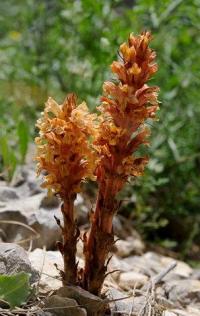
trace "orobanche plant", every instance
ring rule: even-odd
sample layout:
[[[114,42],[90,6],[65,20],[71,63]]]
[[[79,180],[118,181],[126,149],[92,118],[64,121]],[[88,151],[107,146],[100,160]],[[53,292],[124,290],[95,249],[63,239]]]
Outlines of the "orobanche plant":
[[[153,36],[147,31],[138,36],[130,35],[127,42],[121,45],[119,51],[119,60],[112,63],[111,69],[115,76],[115,80],[104,83],[100,106],[98,108],[100,115],[90,114],[85,103],[78,104],[75,94],[69,94],[62,105],[58,105],[53,99],[49,98],[41,117],[36,124],[40,131],[36,141],[38,151],[36,159],[38,163],[38,173],[45,171],[43,186],[60,196],[62,203],[61,210],[63,217],[63,223],[56,219],[62,231],[62,242],[58,242],[58,247],[64,259],[63,284],[69,284],[78,285],[94,294],[99,296],[106,274],[109,254],[114,242],[113,223],[113,217],[119,209],[120,203],[116,195],[121,191],[129,177],[136,177],[141,176],[148,161],[148,157],[139,157],[136,153],[142,144],[147,145],[150,132],[146,125],[147,121],[154,118],[159,107],[157,97],[158,87],[146,85],[157,70],[155,61],[156,53],[148,46]],[[92,211],[90,232],[81,234],[77,226],[74,214],[74,202],[76,195],[81,189],[81,183],[90,179],[98,183],[98,190],[95,209]],[[84,269],[79,269],[76,259],[76,245],[79,238],[83,239],[84,247],[85,265]]]

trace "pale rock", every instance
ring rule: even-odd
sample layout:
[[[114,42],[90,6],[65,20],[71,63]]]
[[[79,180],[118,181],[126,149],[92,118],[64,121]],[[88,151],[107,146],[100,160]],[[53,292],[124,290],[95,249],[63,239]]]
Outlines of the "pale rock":
[[[163,256],[162,256],[153,252],[148,252],[141,256],[128,256],[130,257],[124,259],[123,262],[131,266],[135,271],[143,273],[151,277],[152,277],[158,274],[170,265],[174,260],[175,259]],[[177,264],[176,268],[166,275],[163,281],[178,280],[184,279],[189,277],[192,275],[192,271],[191,267],[187,264],[181,261],[177,260]]]
[[[88,224],[88,212],[91,207],[91,206],[86,199],[85,200],[81,194],[77,194],[74,204],[75,208],[75,216],[77,220],[77,224],[80,226],[83,225]]]
[[[200,316],[200,300],[198,306],[197,305],[195,306],[196,305],[192,306],[194,305],[190,306],[192,305],[187,306],[187,310],[190,316],[190,314],[193,314],[195,316]]]
[[[191,277],[193,279],[200,280],[200,269],[194,269],[192,274]]]
[[[164,288],[169,298],[172,302],[180,302],[181,304],[188,305],[192,302],[193,304],[198,303],[200,302],[200,281],[198,280],[186,279],[188,280],[181,280],[177,281],[177,280],[172,281],[165,284]]]
[[[71,298],[77,300],[78,304],[82,306],[87,310],[88,316],[101,315],[103,315],[102,314],[107,306],[102,299],[77,286],[64,286],[57,290],[56,293],[58,296]]]
[[[51,309],[51,313],[56,316],[87,316],[86,310],[84,308],[80,308],[75,300],[70,298],[61,297],[57,295],[53,295],[49,297],[48,297],[45,302],[45,308],[49,308]]]
[[[55,220],[54,216],[60,217],[61,213],[59,209],[54,207],[50,208],[44,208],[44,200],[46,196],[46,193],[41,193],[33,196],[25,197],[24,199],[12,200],[5,205],[4,207],[0,208],[0,219],[9,222],[1,223],[1,228],[4,232],[6,236],[6,241],[11,242],[17,242],[28,239],[30,241],[24,243],[23,246],[29,245],[31,238],[33,241],[32,248],[34,248],[46,246],[47,249],[54,248],[56,241],[61,238],[61,234],[60,229],[57,224]],[[20,223],[27,225],[34,229],[35,233],[31,231],[26,227],[20,224]],[[18,222],[19,224],[12,224],[8,221],[12,221]],[[39,238],[34,238],[36,237],[36,232]]]
[[[117,289],[111,287],[108,291],[107,297],[111,300],[110,304],[109,304],[112,311],[113,312],[129,313],[132,307],[132,298],[127,298],[127,293],[120,291]]]
[[[77,243],[77,255],[79,258],[83,258],[83,242],[80,238]]]
[[[116,281],[118,282],[120,274],[120,273],[125,272],[127,272],[131,270],[132,268],[131,266],[119,258],[115,255],[113,255],[109,263],[108,268],[108,272],[110,272],[114,271],[114,272],[110,274],[110,277]]]
[[[113,229],[114,233],[118,238],[125,239],[127,237],[122,224],[119,217],[118,216],[114,216],[113,221]]]
[[[58,289],[62,284],[61,280],[60,279],[59,271],[56,269],[55,264],[59,267],[57,268],[61,270],[63,269],[63,259],[59,251],[47,251],[38,248],[33,251],[29,253],[29,257],[32,267],[40,273],[40,277],[39,286],[41,291],[45,292],[49,292],[49,291]]]
[[[154,258],[147,256],[146,258],[146,256],[147,253],[142,256],[131,256],[127,258],[123,259],[124,263],[125,263],[132,267],[132,270],[142,273],[151,277],[160,272],[163,268],[161,264],[156,260]]]
[[[37,281],[39,277],[39,274],[35,268],[31,266],[31,263],[26,252],[23,248],[18,245],[10,243],[0,243],[0,274],[5,274],[10,275],[15,274],[21,272],[25,272],[30,274],[31,276],[30,280],[31,282],[32,283]]]
[[[176,316],[178,315],[173,312],[169,311],[164,311],[162,314],[162,316]]]
[[[144,246],[143,242],[139,239],[136,239],[132,237],[129,237],[125,240],[117,240],[116,244],[115,244],[117,249],[116,254],[122,258],[127,257],[133,254],[142,254],[144,250]]]
[[[19,197],[15,190],[13,188],[6,186],[0,186],[0,202],[7,202],[7,201],[19,199]]]
[[[126,293],[113,288],[110,288],[108,292],[108,298],[111,300],[110,305],[111,310],[113,313],[114,316],[116,312],[116,315],[120,313],[120,315],[132,315],[133,312],[135,314],[133,315],[138,315],[139,312],[144,305],[145,299],[145,297],[144,296],[136,297],[128,297],[130,296]]]
[[[173,309],[171,312],[175,313],[176,316],[200,316],[200,314],[198,311],[196,314],[196,312],[180,309]]]
[[[187,278],[191,276],[193,271],[191,267],[187,264],[184,262],[177,260],[176,261],[177,265],[173,270],[173,274],[177,275],[183,278]],[[164,256],[160,256],[160,261],[164,268],[170,265],[174,260],[173,258],[168,257]],[[171,274],[167,275],[170,276],[170,275]]]
[[[146,283],[147,281],[148,283],[148,277],[140,273],[133,271],[129,271],[131,272],[125,272],[120,274],[119,279],[119,287],[126,290],[133,288],[134,288],[134,286],[140,287]]]

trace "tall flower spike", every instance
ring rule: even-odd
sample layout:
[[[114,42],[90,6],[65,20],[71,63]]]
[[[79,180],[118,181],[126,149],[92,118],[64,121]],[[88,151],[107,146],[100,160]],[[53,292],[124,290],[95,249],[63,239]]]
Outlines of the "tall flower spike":
[[[113,232],[112,223],[113,217],[119,207],[119,203],[116,199],[116,195],[123,187],[129,176],[136,177],[142,175],[144,168],[148,161],[147,157],[138,157],[134,154],[142,144],[148,144],[147,138],[149,135],[149,131],[145,124],[148,119],[153,119],[158,108],[158,104],[157,97],[158,87],[149,87],[146,83],[153,75],[157,70],[157,66],[155,62],[156,53],[148,47],[152,37],[149,32],[144,32],[138,36],[130,35],[127,43],[123,43],[120,47],[121,60],[113,62],[111,66],[112,71],[118,78],[118,82],[105,82],[103,86],[104,95],[101,99],[102,103],[99,109],[101,113],[101,119],[94,145],[99,156],[99,160],[96,170],[97,181],[99,185],[99,191],[91,229],[88,239],[85,243],[85,257],[86,261],[84,273],[84,287],[94,294],[99,294],[105,277],[106,267],[105,261],[110,250],[113,244]]]
[[[64,221],[63,227],[61,227],[63,236],[63,243],[58,244],[64,259],[64,283],[76,283],[77,279],[76,249],[76,245],[79,232],[74,219],[74,201],[76,194],[80,189],[80,184],[86,178],[94,180],[95,156],[88,140],[89,136],[94,135],[95,131],[95,126],[94,122],[97,117],[93,114],[89,114],[86,104],[83,103],[77,106],[76,102],[76,98],[74,94],[69,94],[63,104],[59,105],[51,98],[48,99],[42,117],[36,122],[40,132],[35,141],[38,149],[36,160],[38,161],[38,173],[44,170],[47,174],[44,178],[43,187],[50,189],[61,197],[63,204],[61,208]]]

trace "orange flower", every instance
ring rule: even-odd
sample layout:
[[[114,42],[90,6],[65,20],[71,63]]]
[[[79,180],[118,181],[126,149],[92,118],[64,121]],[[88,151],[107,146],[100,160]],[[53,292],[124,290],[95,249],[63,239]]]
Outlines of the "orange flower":
[[[45,106],[45,108],[41,118],[37,122],[37,126],[40,131],[40,136],[35,139],[38,150],[36,159],[38,162],[38,173],[44,170],[48,173],[44,178],[44,187],[51,189],[55,192],[60,194],[61,197],[78,192],[80,188],[80,184],[85,178],[94,179],[95,157],[88,140],[88,137],[95,134],[95,125],[96,115],[88,113],[87,105],[83,103],[77,106],[76,102],[76,98],[74,94],[69,94],[62,105],[58,105],[52,98],[49,98]]]
[[[149,32],[145,32],[138,36],[130,35],[127,43],[123,43],[120,47],[121,61],[114,61],[111,66],[112,71],[116,74],[119,80],[117,83],[109,82],[105,82],[103,86],[104,95],[101,99],[102,103],[99,108],[102,118],[94,144],[96,149],[100,155],[100,160],[97,167],[97,177],[99,182],[106,181],[106,173],[110,177],[116,178],[116,176],[123,178],[121,185],[116,187],[116,191],[120,190],[129,175],[136,176],[141,175],[145,166],[148,161],[147,157],[141,158],[136,158],[136,156],[132,156],[141,144],[148,144],[147,139],[150,133],[144,123],[149,119],[153,119],[157,110],[159,109],[157,98],[158,87],[149,87],[146,83],[157,70],[157,66],[155,62],[156,53],[148,46],[152,37]]]
[[[111,249],[114,242],[113,227],[112,223],[114,214],[118,211],[120,203],[116,198],[117,193],[122,189],[129,176],[137,177],[143,173],[144,168],[148,161],[148,157],[137,157],[135,153],[142,144],[147,146],[148,142],[149,131],[145,124],[148,119],[153,119],[158,108],[157,93],[158,87],[149,87],[146,83],[157,70],[157,66],[154,61],[155,59],[155,53],[148,46],[151,39],[151,33],[145,32],[138,36],[129,35],[128,43],[123,43],[120,47],[121,61],[114,61],[111,66],[112,72],[118,76],[118,83],[109,82],[105,82],[103,86],[104,95],[101,99],[102,102],[99,108],[101,113],[100,118],[100,122],[94,143],[94,147],[98,153],[99,159],[95,173],[96,173],[99,189],[96,207],[92,219],[91,231],[88,237],[85,237],[84,245],[85,261],[86,261],[83,276],[83,284],[86,289],[95,294],[99,294],[105,277],[107,268],[106,261],[108,254]]]

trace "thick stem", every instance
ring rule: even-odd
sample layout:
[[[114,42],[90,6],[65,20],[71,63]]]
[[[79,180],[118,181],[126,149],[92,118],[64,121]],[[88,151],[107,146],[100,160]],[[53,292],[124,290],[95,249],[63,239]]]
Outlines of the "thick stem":
[[[113,216],[117,208],[117,204],[114,198],[109,197],[109,201],[105,199],[105,188],[103,194],[101,187],[100,187],[92,224],[91,230],[90,232],[84,248],[85,260],[85,266],[83,280],[83,287],[90,292],[96,295],[99,295],[104,281],[107,268],[106,261],[113,245],[114,241],[114,237],[112,225]]]
[[[64,261],[64,276],[63,283],[66,284],[76,284],[77,278],[77,274],[76,253],[76,248],[77,240],[79,235],[79,231],[76,224],[74,220],[74,198],[66,198],[61,208],[63,216],[63,220],[64,224],[62,229],[63,239],[62,253]]]

